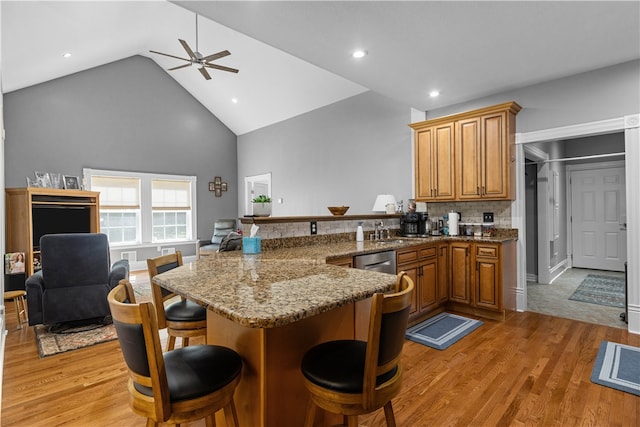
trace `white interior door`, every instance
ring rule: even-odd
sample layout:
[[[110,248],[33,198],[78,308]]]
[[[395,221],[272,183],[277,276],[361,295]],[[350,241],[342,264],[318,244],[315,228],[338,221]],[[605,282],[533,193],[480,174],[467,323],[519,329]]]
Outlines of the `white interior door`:
[[[571,178],[572,222],[573,267],[618,271],[624,271],[624,263],[626,259],[626,208],[625,185],[625,170],[622,166],[612,168],[572,171]]]

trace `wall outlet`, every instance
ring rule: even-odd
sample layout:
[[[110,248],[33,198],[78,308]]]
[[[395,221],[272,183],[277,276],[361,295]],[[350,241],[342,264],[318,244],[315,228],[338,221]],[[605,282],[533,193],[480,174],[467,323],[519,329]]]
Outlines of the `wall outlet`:
[[[483,213],[483,222],[494,222],[494,216],[493,212],[487,212]]]
[[[317,235],[317,222],[315,221],[311,221],[310,224],[310,234],[313,235]]]

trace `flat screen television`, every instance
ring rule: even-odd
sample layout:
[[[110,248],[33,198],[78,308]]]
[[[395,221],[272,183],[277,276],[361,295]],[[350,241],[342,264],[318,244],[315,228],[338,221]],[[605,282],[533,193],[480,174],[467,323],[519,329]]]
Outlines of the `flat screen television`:
[[[91,232],[91,212],[89,207],[82,207],[63,205],[34,205],[32,211],[33,237],[33,245],[34,249],[39,249],[41,236],[48,234],[71,233],[86,233]]]

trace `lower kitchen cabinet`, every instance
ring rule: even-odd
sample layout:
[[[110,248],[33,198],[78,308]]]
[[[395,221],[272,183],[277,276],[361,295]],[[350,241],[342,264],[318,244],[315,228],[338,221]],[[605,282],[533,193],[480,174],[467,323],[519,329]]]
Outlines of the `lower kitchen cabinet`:
[[[500,245],[475,244],[475,275],[474,286],[475,296],[474,300],[476,306],[491,309],[500,310],[502,305],[502,297],[500,258]]]
[[[515,254],[516,250],[515,240],[499,243],[473,242],[450,242],[451,286],[451,291],[448,308],[462,312],[497,319],[504,319],[505,310],[515,310],[516,266]]]
[[[397,272],[404,271],[414,280],[415,288],[412,305],[410,312],[410,320],[423,317],[427,314],[439,308],[443,301],[440,295],[441,289],[439,285],[438,248],[437,244],[433,243],[400,250],[396,251],[397,261]],[[444,286],[447,286],[446,281]]]
[[[449,243],[437,243],[437,267],[438,271],[437,284],[437,299],[439,304],[445,304],[449,299],[449,276],[450,278],[449,269]]]
[[[449,300],[453,302],[458,302],[464,304],[472,304],[471,291],[471,282],[472,278],[471,261],[471,249],[472,243],[464,242],[451,242],[449,245],[450,261],[450,291]]]

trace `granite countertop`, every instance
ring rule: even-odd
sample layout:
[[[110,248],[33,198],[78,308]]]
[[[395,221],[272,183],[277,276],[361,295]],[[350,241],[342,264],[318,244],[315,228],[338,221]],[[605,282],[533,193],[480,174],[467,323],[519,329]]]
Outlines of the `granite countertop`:
[[[353,241],[336,242],[285,248],[265,249],[259,254],[246,255],[239,251],[223,252],[202,256],[199,260],[155,276],[153,280],[163,287],[197,302],[218,314],[243,326],[257,328],[266,328],[282,326],[351,303],[371,297],[375,292],[386,292],[394,288],[396,275],[348,268],[325,264],[327,260],[370,253],[407,248],[414,246],[442,241],[466,241],[500,243],[517,238],[512,236],[492,237],[438,236],[422,238],[397,237],[390,240],[357,242]]]
[[[161,286],[195,301],[216,313],[245,327],[268,328],[281,326],[367,298],[378,292],[386,292],[394,288],[396,275],[339,267],[325,264],[324,259],[305,258],[302,254],[296,257],[280,256],[267,253],[252,255],[245,255],[238,251],[215,254],[203,257],[196,261],[155,276],[153,280]]]
[[[460,241],[471,242],[500,243],[517,239],[517,237],[507,235],[496,237],[448,236],[416,237],[403,237],[397,236],[390,239],[374,241],[365,240],[364,242],[347,241],[291,247],[276,248],[263,250],[261,254],[263,258],[286,259],[299,259],[314,260],[318,262],[324,262],[332,259],[391,250],[397,250],[430,243]],[[223,256],[230,253],[220,253],[219,255]]]

